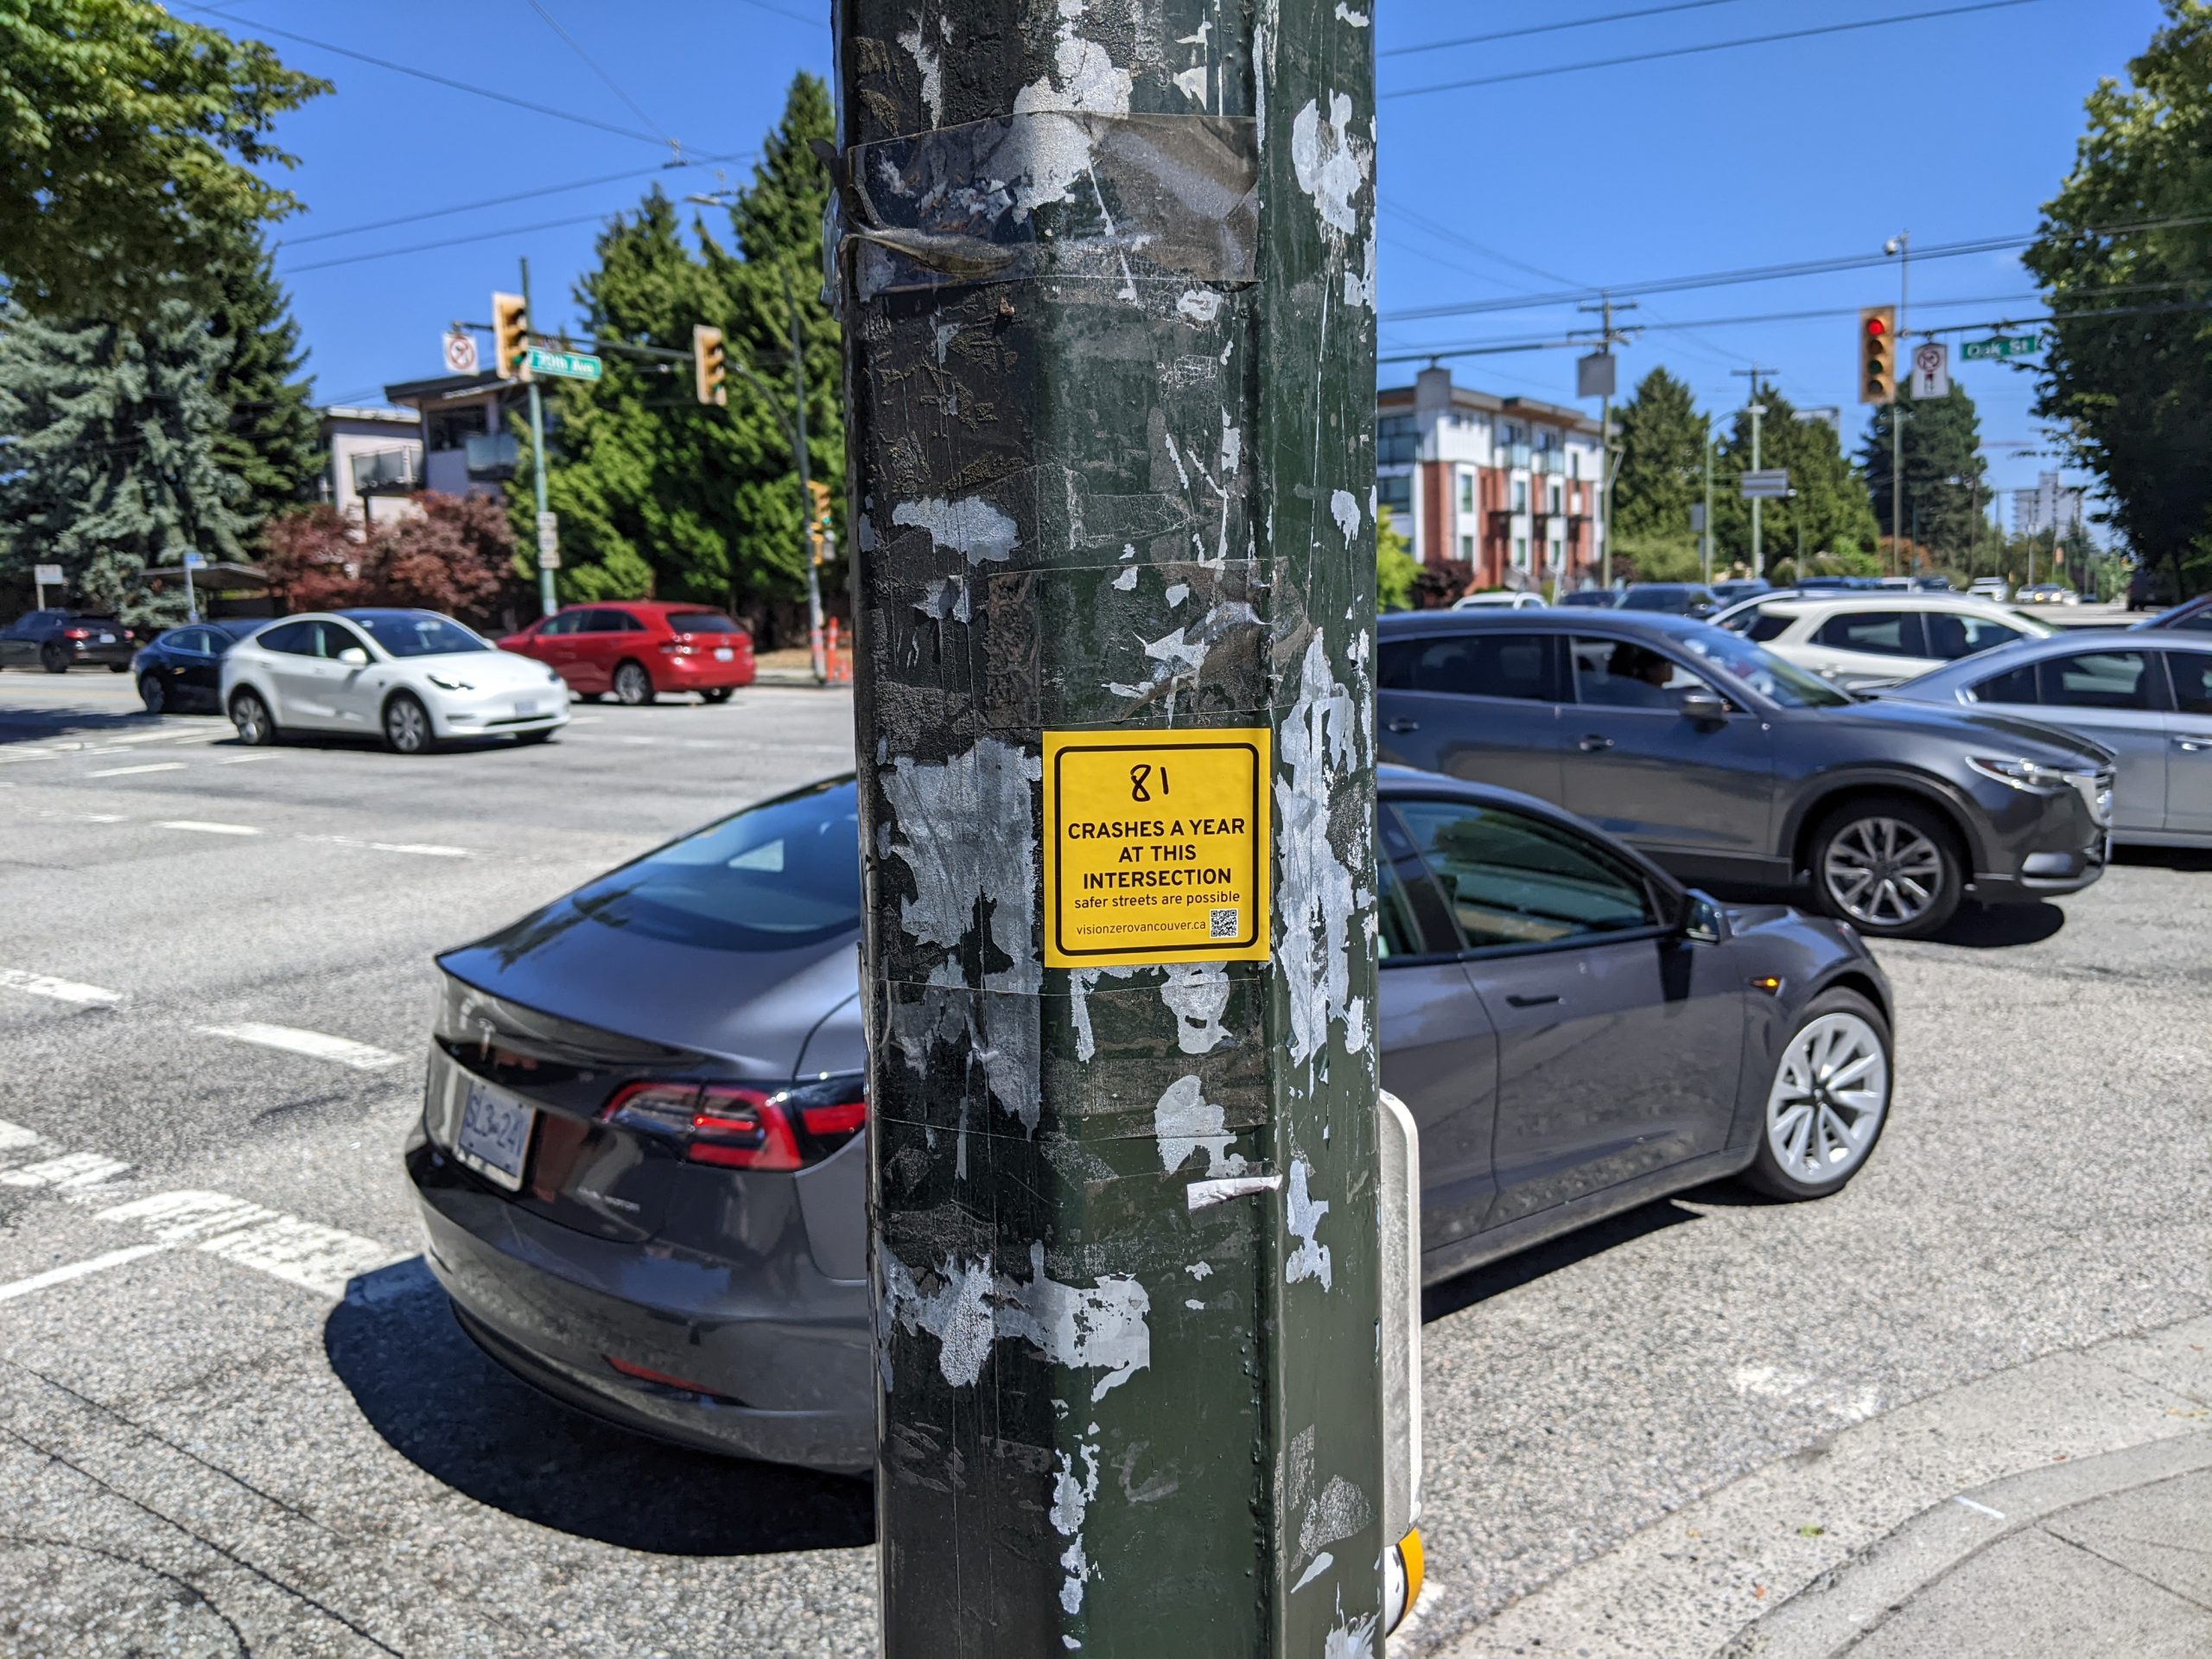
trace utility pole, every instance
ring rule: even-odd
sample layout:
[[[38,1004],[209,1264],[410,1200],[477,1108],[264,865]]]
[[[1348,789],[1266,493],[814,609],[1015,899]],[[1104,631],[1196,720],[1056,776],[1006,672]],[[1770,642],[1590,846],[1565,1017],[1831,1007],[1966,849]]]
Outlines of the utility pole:
[[[842,0],[834,11],[839,141],[834,286],[845,336],[869,1103],[871,1271],[876,1318],[878,1577],[887,1659],[1196,1658],[1379,1653],[1395,1523],[1382,1428],[1373,912],[1374,84],[1369,17],[1320,0],[1217,9],[1194,54],[1180,0],[1007,7],[993,0]]]
[[[532,442],[536,523],[542,525],[549,511],[542,397],[537,378],[533,376],[528,379],[527,392]],[[539,584],[542,613],[550,617],[559,609],[554,573],[539,553]],[[520,289],[527,314],[530,297],[530,283],[527,257],[520,260]]]
[[[1605,391],[1601,401],[1601,480],[1600,484],[1601,588],[1611,588],[1612,582],[1611,531],[1611,501],[1613,481],[1618,469],[1611,420],[1614,385],[1612,365],[1605,365]],[[1631,336],[1613,327],[1615,312],[1640,308],[1633,302],[1618,304],[1611,300],[1609,294],[1602,294],[1599,306],[1579,305],[1580,312],[1598,314],[1602,318],[1597,348],[1610,358],[1614,344],[1624,342]]]
[[[1715,435],[1709,425],[1705,446],[1703,543],[1702,551],[1703,581],[1709,586],[1713,579],[1714,540],[1713,513],[1713,459]]]
[[[1730,371],[1733,374],[1748,378],[1750,400],[1746,406],[1752,420],[1751,471],[1762,470],[1762,421],[1767,407],[1759,401],[1762,390],[1762,377],[1779,371],[1754,364],[1750,368]],[[1762,500],[1755,497],[1750,500],[1751,548],[1751,575],[1764,577]]]
[[[1904,528],[1902,449],[1902,426],[1905,411],[1904,397],[1894,397],[1891,404],[1892,429],[1892,540],[1890,574],[1898,575],[1900,554],[1897,539]],[[1900,296],[1897,308],[1896,334],[1899,387],[1909,385],[1909,359],[1907,355],[1907,305],[1909,296],[1910,232],[1903,232],[1885,244],[1885,251],[1899,258]]]
[[[793,441],[799,484],[802,533],[809,612],[810,661],[817,683],[827,681],[827,670],[823,646],[824,614],[820,584],[820,563],[815,533],[815,511],[807,432],[807,389],[801,314],[788,268],[780,270],[787,306],[793,381],[794,410]]]

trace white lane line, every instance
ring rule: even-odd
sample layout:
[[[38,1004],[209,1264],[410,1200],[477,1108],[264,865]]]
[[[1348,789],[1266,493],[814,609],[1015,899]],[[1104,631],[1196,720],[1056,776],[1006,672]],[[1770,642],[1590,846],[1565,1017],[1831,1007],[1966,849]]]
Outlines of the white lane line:
[[[97,779],[164,772],[185,769],[187,763],[169,761],[95,770],[86,775]]]
[[[103,736],[102,742],[114,745],[130,744],[188,738],[202,734],[200,728],[189,726],[175,726]]]
[[[219,758],[216,764],[229,765],[251,763],[275,759],[275,754],[265,753],[257,753]],[[228,740],[209,740],[213,741]]]
[[[0,987],[82,1005],[115,1005],[124,1000],[121,993],[102,988],[16,969],[0,968]]]
[[[373,842],[366,843],[371,849],[391,853],[439,857],[467,858],[477,855],[472,849],[432,843],[388,843]]]
[[[35,1144],[39,1139],[37,1133],[25,1127],[0,1120],[0,1151],[8,1151]]]
[[[167,1246],[157,1243],[128,1247],[58,1268],[6,1284],[0,1284],[0,1303],[131,1262],[165,1249]]]
[[[129,821],[124,814],[67,812],[44,809],[35,815],[41,819],[74,823],[117,823]]]
[[[0,1184],[25,1187],[47,1186],[67,1192],[103,1184],[129,1171],[130,1165],[95,1153],[75,1153],[64,1154],[35,1164],[0,1171]]]
[[[172,820],[156,822],[155,827],[211,834],[251,836],[262,834],[262,830],[254,826],[209,821]]]
[[[334,1062],[358,1070],[375,1070],[400,1063],[402,1057],[373,1046],[318,1032],[258,1022],[249,1021],[224,1026],[205,1026],[199,1027],[203,1033]]]
[[[407,1257],[375,1241],[274,1211],[218,1192],[181,1190],[134,1200],[99,1213],[99,1219],[137,1222],[165,1245],[186,1245],[334,1299],[342,1296],[350,1280],[384,1268]]]

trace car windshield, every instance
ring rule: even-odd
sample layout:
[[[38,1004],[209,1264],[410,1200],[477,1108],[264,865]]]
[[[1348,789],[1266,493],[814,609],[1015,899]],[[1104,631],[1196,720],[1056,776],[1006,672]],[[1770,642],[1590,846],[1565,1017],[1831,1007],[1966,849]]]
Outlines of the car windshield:
[[[700,612],[670,613],[667,620],[671,629],[677,633],[737,633],[744,631],[731,619],[719,613]]]
[[[403,612],[366,613],[348,613],[346,620],[366,631],[382,649],[394,658],[408,658],[489,651],[493,647],[467,628],[447,618],[429,613]]]
[[[1787,708],[1832,708],[1851,705],[1855,698],[1746,639],[1719,628],[1707,626],[1683,632],[1679,638],[1685,646],[1777,704]]]
[[[692,947],[734,952],[797,950],[823,944],[860,926],[861,886],[856,783],[847,778],[787,795],[738,813],[610,874],[570,895],[573,907],[596,923]]]

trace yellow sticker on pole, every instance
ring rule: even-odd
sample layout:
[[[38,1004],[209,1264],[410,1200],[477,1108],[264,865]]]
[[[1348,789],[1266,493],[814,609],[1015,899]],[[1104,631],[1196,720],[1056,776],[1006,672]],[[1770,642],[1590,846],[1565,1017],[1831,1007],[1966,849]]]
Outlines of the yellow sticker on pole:
[[[1045,959],[1048,966],[1065,968],[1268,958],[1270,952],[1268,899],[1270,731],[1265,728],[1204,730],[1044,733]]]

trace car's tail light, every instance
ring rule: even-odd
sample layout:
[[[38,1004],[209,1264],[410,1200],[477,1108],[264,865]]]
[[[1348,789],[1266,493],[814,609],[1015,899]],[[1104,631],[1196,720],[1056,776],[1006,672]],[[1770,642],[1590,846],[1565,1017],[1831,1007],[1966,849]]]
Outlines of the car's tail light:
[[[768,1172],[793,1172],[827,1157],[865,1128],[866,1110],[862,1078],[856,1076],[828,1078],[773,1091],[741,1084],[652,1082],[628,1084],[616,1092],[603,1112],[606,1122],[668,1141],[677,1146],[686,1160],[721,1167]]]
[[[693,1394],[714,1395],[715,1391],[694,1382],[622,1359],[612,1354],[602,1354],[603,1357],[610,1367],[619,1374],[635,1379]]]
[[[680,656],[693,654],[696,649],[689,636],[678,636],[672,639],[662,642],[659,648],[664,654]]]
[[[76,640],[81,640],[90,637],[90,630],[79,627],[73,627],[63,630],[63,638]]]

